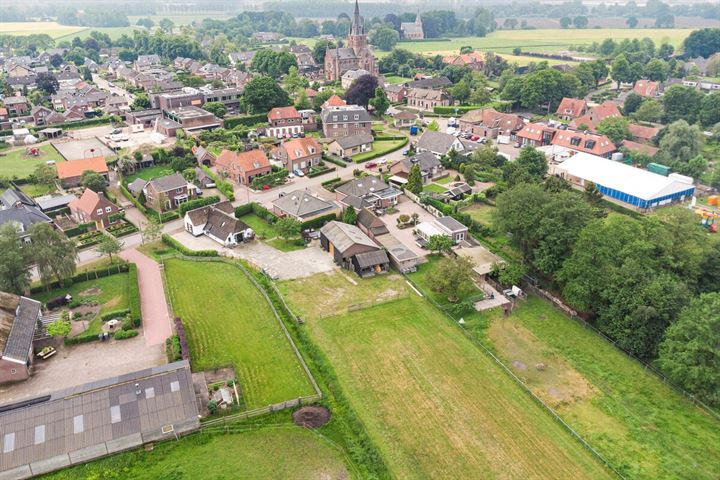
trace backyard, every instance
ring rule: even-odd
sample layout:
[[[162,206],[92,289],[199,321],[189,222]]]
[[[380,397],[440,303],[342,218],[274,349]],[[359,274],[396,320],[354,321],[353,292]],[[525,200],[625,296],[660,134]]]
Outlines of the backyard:
[[[197,371],[232,365],[237,373],[245,406],[250,409],[313,394],[309,381],[305,374],[264,297],[239,268],[223,262],[194,262],[177,259],[171,259],[164,262],[172,309],[175,315],[181,317],[187,332],[193,368]]]
[[[281,283],[280,287],[295,310],[304,318],[311,337],[328,356],[351,403],[384,456],[395,478],[610,478],[607,473],[586,450],[533,402],[520,388],[436,309],[408,289],[397,276],[354,281],[356,285],[334,273]],[[318,317],[321,312],[341,312],[357,301],[397,298],[398,294],[407,294],[401,298],[334,316]]]
[[[506,318],[497,310],[485,312],[478,319],[467,319],[466,328],[484,341],[501,356],[538,396],[548,403],[627,478],[645,479],[676,478],[711,479],[720,471],[720,422],[694,406],[685,398],[664,384],[656,377],[580,323],[570,319],[539,298],[531,297]],[[535,368],[539,362],[546,366],[542,371]]]
[[[480,203],[475,203],[461,210],[462,212],[470,215],[474,220],[479,222],[488,227],[492,227],[493,223],[492,217],[495,210],[495,207],[491,205]]]
[[[155,445],[152,451],[137,450],[116,455],[84,465],[70,468],[42,477],[51,480],[90,480],[122,478],[128,480],[135,480],[152,478],[172,480],[203,478],[213,479],[228,478],[279,479],[283,478],[340,480],[353,477],[345,466],[343,454],[318,434],[301,428],[289,426],[238,429],[237,433],[223,434],[195,434],[175,442],[170,441]]]
[[[9,178],[15,177],[20,178],[25,178],[34,172],[37,166],[46,164],[47,161],[63,162],[63,158],[52,145],[43,145],[38,147],[33,147],[39,150],[39,156],[32,156],[27,154],[27,148],[23,147],[12,150],[4,151],[0,154],[0,175]]]
[[[141,178],[147,181],[164,175],[173,173],[172,169],[170,169],[168,165],[157,165],[155,166],[149,167],[138,170],[135,173],[125,176],[126,183],[132,183],[136,178]]]
[[[407,144],[408,140],[406,138],[402,140],[377,140],[373,143],[373,147],[371,151],[359,154],[353,157],[353,162],[359,163],[390,153],[401,148]]]
[[[240,219],[253,229],[258,237],[264,241],[269,245],[281,251],[286,252],[303,249],[305,246],[304,241],[300,237],[288,239],[280,238],[276,227],[254,213],[250,213],[240,217]]]

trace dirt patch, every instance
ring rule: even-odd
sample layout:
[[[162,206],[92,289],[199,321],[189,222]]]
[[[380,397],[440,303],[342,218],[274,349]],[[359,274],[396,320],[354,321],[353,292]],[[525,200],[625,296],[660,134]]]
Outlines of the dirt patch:
[[[104,307],[107,309],[112,309],[120,305],[120,303],[121,297],[117,296],[119,297],[115,297],[104,303]]]
[[[513,367],[518,370],[525,370],[527,369],[527,365],[524,363],[517,360],[512,362]]]
[[[101,289],[96,287],[92,287],[83,291],[78,294],[81,297],[85,297],[98,296],[103,293]]]
[[[292,414],[293,418],[295,424],[301,426],[308,428],[318,428],[326,424],[330,419],[330,413],[327,408],[319,406],[307,406],[299,409]]]
[[[207,384],[211,384],[222,381],[226,381],[235,380],[237,377],[234,368],[230,367],[224,367],[211,370],[207,370],[203,372]]]
[[[96,304],[85,304],[77,307],[71,310],[73,319],[84,319],[95,318],[99,313],[101,309],[100,305]]]

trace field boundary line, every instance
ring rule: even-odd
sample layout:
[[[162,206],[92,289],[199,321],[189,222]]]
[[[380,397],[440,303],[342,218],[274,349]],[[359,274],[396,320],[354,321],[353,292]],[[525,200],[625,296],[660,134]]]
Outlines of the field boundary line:
[[[581,435],[576,431],[566,422],[548,405],[534,393],[526,383],[521,379],[501,360],[488,348],[477,339],[470,335],[468,331],[461,327],[451,314],[442,308],[432,298],[425,294],[425,296],[435,308],[444,314],[445,318],[451,321],[454,326],[463,332],[464,336],[474,344],[480,347],[482,351],[490,357],[512,379],[542,408],[551,415],[552,418],[562,426],[586,449],[609,470],[620,478],[625,479],[626,477],[621,473]],[[421,291],[424,291],[405,274],[403,274],[407,280]]]

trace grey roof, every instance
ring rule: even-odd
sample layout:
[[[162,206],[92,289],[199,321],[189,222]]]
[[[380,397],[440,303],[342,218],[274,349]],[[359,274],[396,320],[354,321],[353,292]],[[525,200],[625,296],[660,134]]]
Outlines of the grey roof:
[[[387,250],[389,256],[400,262],[407,262],[411,260],[417,260],[419,259],[418,255],[408,248],[395,237],[390,234],[376,236],[376,240]]]
[[[129,184],[128,183],[128,188],[130,192],[136,195],[138,195],[147,184],[148,182],[142,178],[138,178]]]
[[[304,190],[296,190],[285,195],[273,201],[273,205],[290,215],[297,218],[304,218],[318,215],[336,208],[336,205],[315,196]]]
[[[21,104],[28,103],[28,101],[26,97],[22,96],[11,96],[9,97],[5,97],[3,101],[5,105]]]
[[[388,257],[385,251],[381,249],[379,250],[357,254],[355,257],[358,265],[361,268],[366,268],[378,265],[390,263]]]
[[[372,231],[374,235],[380,235],[385,234],[389,232],[384,222],[368,209],[363,208],[359,212],[357,216],[357,223]]]
[[[370,122],[371,120],[369,113],[362,107],[354,105],[349,105],[345,106],[331,107],[324,110],[321,115],[323,124],[339,124],[361,122]],[[357,115],[357,120],[355,117]]]
[[[18,222],[22,227],[22,232],[27,232],[30,226],[37,223],[51,223],[51,219],[41,211],[38,207],[30,206],[23,204],[18,204],[17,206],[0,209],[0,226],[10,222]]]
[[[417,146],[418,149],[426,150],[434,153],[447,154],[450,150],[456,139],[454,136],[446,133],[426,130],[418,141]]]
[[[224,201],[214,204],[201,207],[196,209],[190,210],[186,213],[193,225],[197,226],[207,223],[209,214],[212,209],[217,209],[227,214],[234,215],[234,209],[229,201]]]
[[[441,77],[436,77],[421,79],[409,82],[407,84],[408,87],[413,88],[432,89],[446,87],[451,86],[452,82],[448,78],[444,76],[439,76]]]
[[[467,227],[452,217],[448,216],[444,216],[446,217],[441,217],[434,220],[448,229],[453,232],[467,231],[469,227]]]
[[[74,387],[48,395],[11,404],[0,406],[0,422],[3,426],[3,453],[0,459],[3,478],[27,478],[122,450],[140,446],[144,443],[173,438],[178,434],[199,429],[198,410],[188,361],[181,361]]]
[[[41,303],[35,300],[21,296],[19,302],[13,322],[2,353],[2,358],[12,359],[22,363],[27,362],[29,353],[37,325],[38,318],[40,314]]]
[[[34,200],[21,190],[16,187],[5,190],[0,197],[0,205],[5,208],[9,208],[14,206],[19,203],[30,206],[37,206]]]
[[[342,149],[347,149],[352,148],[370,143],[372,143],[374,140],[373,136],[369,134],[359,134],[345,137],[342,137],[335,139]]]
[[[398,161],[409,170],[414,164],[418,164],[421,170],[422,171],[426,172],[432,169],[441,166],[441,162],[430,152],[422,152],[417,154],[411,158],[406,158]]]
[[[379,247],[364,233],[356,226],[336,221],[331,221],[320,229],[321,233],[333,244],[334,248],[342,254],[353,246],[358,244],[379,249]]]
[[[187,182],[183,176],[177,172],[176,173],[156,178],[148,182],[148,186],[152,185],[155,190],[161,192],[165,192],[185,187],[187,186]]]
[[[327,49],[326,57],[329,53],[334,59],[337,55],[341,60],[354,59],[358,58],[355,52],[352,48],[342,47],[338,49]]]
[[[213,205],[210,205],[189,211],[186,214],[194,226],[204,225],[204,232],[215,237],[223,240],[227,239],[229,235],[243,232],[251,228],[240,220],[235,218],[233,205],[228,201],[224,201]]]
[[[348,195],[341,200],[341,204],[342,203],[349,206],[353,206],[357,210],[362,209],[371,205],[371,203],[361,198],[354,195]]]
[[[77,198],[74,194],[66,194],[64,195],[47,195],[39,197],[35,199],[39,206],[41,210],[45,211],[59,208],[67,206],[69,203]]]
[[[344,184],[336,188],[336,191],[348,196],[364,197],[368,195],[374,194],[380,191],[390,188],[388,184],[383,181],[379,176],[368,176],[361,178],[355,178]]]

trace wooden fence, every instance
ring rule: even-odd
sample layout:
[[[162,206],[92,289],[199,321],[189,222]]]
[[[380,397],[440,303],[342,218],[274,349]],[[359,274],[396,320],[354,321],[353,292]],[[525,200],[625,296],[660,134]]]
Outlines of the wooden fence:
[[[264,415],[274,412],[314,403],[322,399],[321,393],[309,396],[302,397],[254,409],[226,415],[216,418],[210,419],[201,423],[201,428],[213,427]]]

